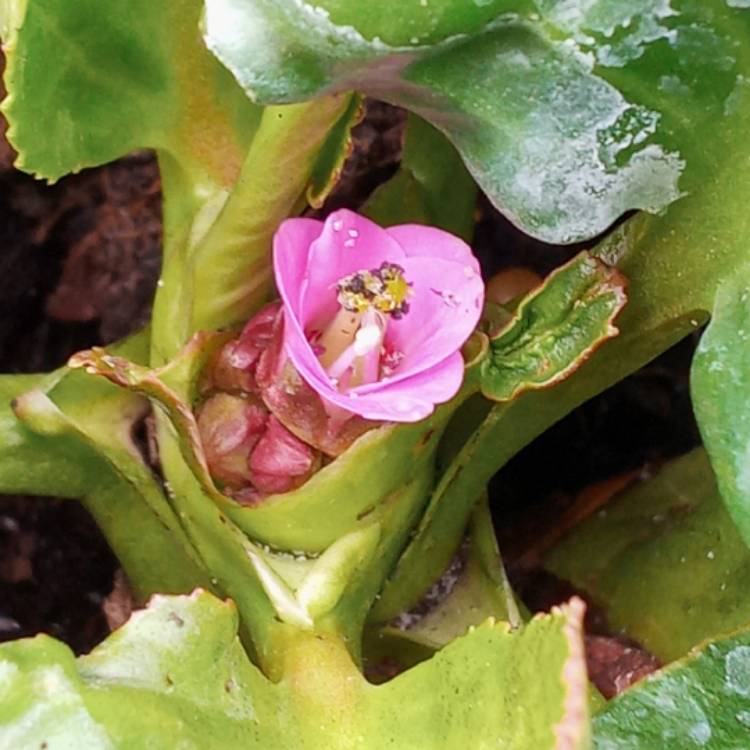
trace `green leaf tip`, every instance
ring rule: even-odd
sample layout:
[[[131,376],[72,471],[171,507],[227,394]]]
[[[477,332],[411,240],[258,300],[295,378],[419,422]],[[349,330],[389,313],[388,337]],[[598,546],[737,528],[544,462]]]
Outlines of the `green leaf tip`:
[[[601,345],[619,333],[613,322],[626,303],[626,281],[620,273],[584,251],[571,261],[553,272],[542,285],[522,300],[510,321],[499,331],[490,336],[489,355],[482,365],[481,388],[484,395],[495,401],[510,401],[526,391],[547,388],[567,378]]]

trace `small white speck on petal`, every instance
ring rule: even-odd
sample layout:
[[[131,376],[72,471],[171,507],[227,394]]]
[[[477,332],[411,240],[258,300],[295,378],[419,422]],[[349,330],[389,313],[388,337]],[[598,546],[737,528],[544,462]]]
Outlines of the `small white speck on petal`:
[[[332,225],[334,231],[338,232],[339,230],[340,232],[343,227],[343,221],[341,220],[335,220]]]
[[[348,232],[349,237],[354,238],[358,238],[359,234],[358,230],[354,229],[349,229]]]
[[[348,248],[352,248],[354,247],[356,243],[354,239],[348,239],[344,242],[344,246]]]

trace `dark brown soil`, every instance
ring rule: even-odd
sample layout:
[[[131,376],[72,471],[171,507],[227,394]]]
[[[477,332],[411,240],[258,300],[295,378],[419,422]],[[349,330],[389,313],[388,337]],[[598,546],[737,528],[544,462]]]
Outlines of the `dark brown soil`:
[[[158,174],[151,155],[137,154],[115,164],[64,179],[50,188],[10,168],[11,153],[0,137],[0,371],[27,372],[54,368],[79,348],[113,341],[146,322],[158,272],[160,235]],[[688,341],[563,420],[508,464],[490,486],[498,531],[517,584],[532,608],[549,606],[569,593],[557,582],[542,582],[515,562],[523,556],[525,544],[562,517],[578,491],[592,483],[681,452],[698,442],[686,385],[692,342]],[[0,640],[44,631],[59,637],[79,652],[89,649],[108,631],[101,604],[112,588],[116,563],[93,523],[75,503],[47,499],[1,498],[0,503]],[[329,205],[357,207],[374,187],[393,173],[399,159],[403,114],[384,105],[370,103],[366,120],[358,127],[355,152]],[[578,250],[543,245],[519,233],[481,199],[475,245],[487,275],[508,266],[524,265],[545,273]],[[644,673],[655,666],[647,655],[601,633],[607,628],[600,621],[588,648],[592,673],[608,695],[626,684],[628,675]]]

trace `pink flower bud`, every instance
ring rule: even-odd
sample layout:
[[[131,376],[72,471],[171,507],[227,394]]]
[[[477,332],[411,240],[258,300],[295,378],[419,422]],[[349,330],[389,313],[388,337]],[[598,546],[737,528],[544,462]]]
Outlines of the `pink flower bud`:
[[[264,434],[268,418],[268,413],[264,406],[256,399],[221,393],[217,393],[209,398],[200,408],[197,421],[207,462],[212,475],[215,479],[229,487],[241,488],[251,480],[251,472],[248,463],[249,454]]]

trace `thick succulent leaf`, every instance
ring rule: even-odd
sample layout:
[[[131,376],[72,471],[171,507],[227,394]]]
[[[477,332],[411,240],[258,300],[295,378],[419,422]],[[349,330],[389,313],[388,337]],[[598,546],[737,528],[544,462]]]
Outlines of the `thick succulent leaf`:
[[[433,748],[442,747],[511,747],[532,750],[588,748],[587,705],[587,687],[580,628],[583,606],[578,600],[546,617],[537,618],[518,632],[510,632],[506,625],[485,624],[453,642],[430,660],[415,667],[380,688],[389,715],[399,714],[396,746]]]
[[[0,13],[7,64],[5,79],[8,95],[3,108],[11,126],[7,135],[19,153],[18,167],[52,181],[69,172],[111,161],[137,148],[150,147],[171,153],[187,168],[218,186],[230,186],[235,177],[261,111],[249,103],[229,74],[206,51],[197,30],[202,4],[196,0],[178,0],[166,4],[139,0],[118,0],[114,2],[49,0],[6,0]]]
[[[280,737],[257,727],[258,716],[268,712],[269,692],[264,679],[250,663],[236,637],[237,619],[233,606],[202,592],[189,597],[155,597],[146,611],[136,613],[126,625],[90,654],[76,661],[68,648],[44,635],[0,647],[0,670],[4,676],[0,701],[0,746],[11,748],[74,747],[89,750],[119,747],[204,747],[212,743],[225,748],[248,748],[256,735],[275,748]]]
[[[474,4],[443,0],[405,4],[396,0],[365,7],[353,0],[330,0],[313,4],[296,0],[207,0],[205,27],[207,43],[252,97],[262,102],[296,102],[332,89],[353,88],[402,104],[442,129],[455,144],[475,178],[501,209],[527,232],[549,241],[565,242],[597,235],[629,208],[658,211],[695,186],[709,164],[702,142],[731,120],[736,88],[744,86],[746,57],[738,51],[748,46],[750,13],[717,0],[686,0],[672,7],[669,0],[599,0],[578,4],[531,0],[498,0]]]
[[[610,702],[594,719],[594,747],[598,750],[661,750],[665,748],[701,748],[707,750],[733,750],[748,747],[750,740],[750,632],[744,630],[733,635],[706,644],[682,660],[648,677]]]
[[[595,349],[619,332],[612,322],[626,303],[625,280],[618,272],[584,252],[549,276],[544,283],[523,299],[509,322],[499,331],[490,337],[489,355],[482,365],[481,384],[484,395],[496,401],[509,401],[528,390],[550,387],[569,376]]]
[[[746,271],[728,279],[718,292],[711,322],[702,337],[692,365],[691,388],[695,413],[724,500],[730,513],[746,543],[750,544],[750,296]]]
[[[374,191],[363,208],[364,213],[382,226],[412,223],[426,224],[442,228],[470,242],[474,226],[474,216],[477,194],[476,186],[455,149],[439,131],[417,116],[409,114],[402,157],[399,169],[393,177]]]
[[[588,734],[585,669],[581,638],[581,606],[574,604],[538,619],[518,633],[488,622],[450,645],[432,659],[379,688],[368,684],[336,643],[300,634],[289,636],[284,676],[273,684],[250,664],[237,638],[237,619],[234,607],[199,591],[189,597],[158,597],[92,653],[76,660],[65,646],[45,636],[0,645],[0,744],[4,747],[74,747],[89,750],[117,747],[152,747],[293,748],[414,748],[502,746],[511,743],[520,750],[585,748]]]
[[[207,582],[158,484],[133,443],[131,432],[136,421],[142,417],[147,406],[143,399],[102,382],[93,384],[80,374],[64,368],[45,376],[5,376],[0,379],[0,394],[4,402],[0,408],[0,488],[1,492],[60,496],[81,500],[100,526],[140,596],[146,596],[156,591],[183,592]],[[115,348],[136,358],[145,356],[148,338],[140,335]]]
[[[549,570],[591,594],[596,602],[603,606],[610,626],[644,645],[666,662],[680,657],[701,641],[750,622],[750,603],[747,596],[747,581],[750,574],[750,555],[722,503],[704,450],[697,450],[669,464],[655,476],[622,493],[604,509],[572,530],[543,561]]]

